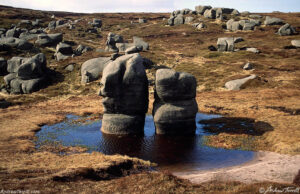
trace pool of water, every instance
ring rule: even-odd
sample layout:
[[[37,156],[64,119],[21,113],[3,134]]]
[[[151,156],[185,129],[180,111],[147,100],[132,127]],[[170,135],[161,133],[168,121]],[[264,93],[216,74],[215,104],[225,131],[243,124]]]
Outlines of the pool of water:
[[[58,143],[65,146],[83,146],[88,148],[88,152],[97,151],[107,154],[120,154],[152,161],[158,164],[158,168],[168,170],[172,172],[184,172],[226,167],[242,164],[254,158],[254,152],[239,150],[232,150],[210,147],[203,145],[203,136],[212,135],[203,130],[203,125],[198,123],[198,121],[221,117],[218,115],[208,115],[198,113],[196,117],[197,128],[195,136],[167,136],[155,135],[155,129],[152,115],[146,115],[144,132],[143,136],[139,135],[123,136],[103,134],[100,130],[101,126],[101,120],[82,122],[78,122],[78,119],[82,120],[82,117],[72,115],[68,115],[65,121],[51,126],[47,125],[43,126],[41,130],[36,134],[37,138],[36,144],[37,148],[45,144],[54,143]]]

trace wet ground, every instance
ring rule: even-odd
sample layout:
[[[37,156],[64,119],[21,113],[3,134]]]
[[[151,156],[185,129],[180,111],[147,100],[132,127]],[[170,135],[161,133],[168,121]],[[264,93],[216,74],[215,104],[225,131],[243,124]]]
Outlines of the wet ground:
[[[36,134],[37,138],[36,145],[38,149],[41,145],[53,144],[51,145],[79,146],[86,147],[88,152],[98,151],[108,155],[117,154],[126,155],[152,161],[158,164],[158,168],[175,172],[187,172],[199,170],[204,170],[227,167],[241,164],[253,159],[255,153],[250,151],[222,149],[205,146],[203,142],[203,137],[211,134],[205,131],[203,124],[197,123],[201,120],[204,120],[221,117],[218,115],[208,115],[198,113],[196,117],[197,127],[195,136],[167,136],[155,135],[155,129],[152,116],[147,114],[146,118],[144,132],[144,136],[131,135],[133,136],[121,136],[104,134],[100,131],[101,125],[101,120],[92,120],[72,115],[68,115],[66,121],[50,126],[46,125]]]

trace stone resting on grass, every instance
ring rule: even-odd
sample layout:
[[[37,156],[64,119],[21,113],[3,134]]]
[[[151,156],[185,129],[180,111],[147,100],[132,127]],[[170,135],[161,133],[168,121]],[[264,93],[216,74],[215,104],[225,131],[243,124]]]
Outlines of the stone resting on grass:
[[[101,81],[102,85],[100,92],[100,94],[103,98],[102,102],[104,109],[101,132],[109,134],[142,134],[144,130],[145,115],[148,109],[148,81],[143,63],[143,58],[138,54],[129,54],[118,58],[114,61],[108,64],[104,69]]]
[[[196,129],[195,118],[198,111],[197,103],[195,99],[196,95],[196,86],[197,86],[195,77],[190,74],[186,73],[175,72],[174,70],[168,69],[161,69],[156,72],[155,87],[155,101],[153,107],[153,113],[154,121],[156,129],[156,134],[194,134]]]

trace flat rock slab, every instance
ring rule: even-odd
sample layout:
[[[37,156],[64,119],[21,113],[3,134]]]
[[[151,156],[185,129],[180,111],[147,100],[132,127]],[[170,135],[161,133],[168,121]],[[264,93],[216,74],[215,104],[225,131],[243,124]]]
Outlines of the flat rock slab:
[[[292,45],[298,48],[300,48],[300,40],[292,40],[291,43]]]
[[[292,183],[294,178],[298,174],[300,161],[300,155],[294,156],[285,155],[271,152],[256,152],[256,158],[252,161],[242,165],[219,169],[186,173],[173,173],[178,177],[190,180],[193,183],[197,183],[197,184],[209,181],[237,181],[245,183],[269,182]]]
[[[254,79],[258,76],[254,75],[251,75],[251,76],[241,79],[234,80],[227,82],[226,81],[225,87],[229,90],[240,90],[240,89],[244,84],[250,80]]]

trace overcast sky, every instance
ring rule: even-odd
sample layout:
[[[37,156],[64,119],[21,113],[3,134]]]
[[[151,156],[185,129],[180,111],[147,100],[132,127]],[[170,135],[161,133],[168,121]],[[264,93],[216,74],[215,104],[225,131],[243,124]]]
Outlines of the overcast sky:
[[[88,13],[99,12],[170,12],[177,9],[188,8],[193,9],[197,5],[210,5],[213,7],[222,7],[235,8],[240,11],[263,12],[281,11],[284,12],[300,12],[300,0],[0,0],[0,5],[7,5],[17,7],[36,9],[43,10],[59,11],[82,12]]]

